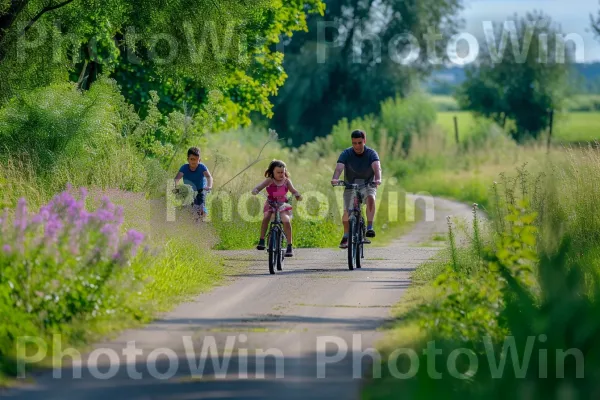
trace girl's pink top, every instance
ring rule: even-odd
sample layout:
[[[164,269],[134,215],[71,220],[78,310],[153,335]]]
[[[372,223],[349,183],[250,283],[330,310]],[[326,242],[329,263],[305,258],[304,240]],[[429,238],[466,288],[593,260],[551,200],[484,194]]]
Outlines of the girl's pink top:
[[[286,202],[286,195],[289,189],[287,185],[287,178],[281,186],[279,186],[274,182],[267,186],[266,190],[268,194],[268,197],[271,201]],[[279,211],[287,211],[292,209],[291,205],[285,203]],[[268,202],[265,202],[264,211],[268,211],[270,208]]]

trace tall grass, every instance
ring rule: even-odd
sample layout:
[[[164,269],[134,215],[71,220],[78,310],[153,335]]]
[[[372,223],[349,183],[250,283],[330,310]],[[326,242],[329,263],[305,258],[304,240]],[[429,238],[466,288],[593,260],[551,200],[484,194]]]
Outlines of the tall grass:
[[[483,234],[472,235],[471,246],[464,248],[452,247],[444,259],[422,266],[415,274],[423,286],[411,290],[414,299],[416,289],[423,296],[408,309],[404,309],[390,338],[382,350],[386,361],[396,348],[409,348],[415,352],[412,359],[401,357],[398,366],[401,372],[414,371],[410,378],[400,379],[397,371],[384,362],[382,378],[372,377],[362,394],[365,399],[396,398],[400,395],[415,399],[446,398],[453,399],[514,398],[519,399],[586,398],[600,389],[596,378],[600,370],[600,319],[599,218],[595,215],[600,196],[596,181],[600,178],[600,152],[591,149],[567,151],[567,159],[552,160],[541,174],[533,173],[527,168],[518,168],[515,176],[491,186],[490,210]],[[432,369],[433,360],[427,350],[433,344],[439,353],[437,367]],[[472,232],[479,232],[481,221],[477,220]],[[504,360],[505,364],[497,370],[498,360]],[[432,374],[433,369],[440,373],[439,378]]]
[[[339,153],[350,145],[350,129],[344,134],[347,140],[337,148],[318,145],[320,140],[298,149],[290,149],[282,146],[277,138],[269,136],[268,132],[258,129],[248,129],[240,131],[208,136],[206,147],[202,149],[203,161],[209,168],[214,178],[214,190],[208,197],[210,223],[215,229],[219,238],[218,249],[233,249],[254,248],[259,238],[264,197],[250,195],[252,188],[264,180],[264,173],[272,159],[280,159],[285,162],[294,186],[303,194],[303,200],[299,202],[293,199],[293,227],[294,243],[295,247],[336,247],[342,237],[342,190],[336,190],[330,183]],[[374,225],[383,240],[393,237],[405,223],[405,211],[404,193],[384,168],[384,175],[388,181],[378,189],[378,207]],[[316,148],[327,150],[320,155]],[[324,139],[331,145],[331,137]]]

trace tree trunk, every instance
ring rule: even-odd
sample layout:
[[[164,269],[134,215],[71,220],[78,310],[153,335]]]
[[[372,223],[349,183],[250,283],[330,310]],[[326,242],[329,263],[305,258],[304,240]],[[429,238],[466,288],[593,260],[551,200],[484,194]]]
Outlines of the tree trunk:
[[[12,0],[9,8],[6,13],[0,16],[0,43],[2,42],[6,34],[10,29],[16,20],[18,16],[26,6],[29,0]]]
[[[4,41],[8,33],[20,14],[28,3],[30,0],[12,0],[10,5],[8,9],[5,14],[0,15],[0,64],[5,57],[7,53]]]

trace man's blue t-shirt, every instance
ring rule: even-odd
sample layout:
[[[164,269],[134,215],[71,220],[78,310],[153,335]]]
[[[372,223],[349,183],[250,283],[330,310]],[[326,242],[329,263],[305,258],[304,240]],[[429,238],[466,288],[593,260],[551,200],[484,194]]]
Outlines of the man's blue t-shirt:
[[[345,174],[345,180],[350,183],[365,183],[372,182],[375,176],[372,166],[372,162],[379,161],[379,157],[377,153],[374,149],[365,146],[362,154],[357,154],[352,147],[348,148],[341,153],[337,162],[345,165],[344,176]]]
[[[205,186],[205,181],[204,172],[209,169],[202,163],[199,164],[195,171],[191,171],[189,164],[185,164],[180,168],[179,172],[183,172],[183,182],[192,186],[195,191],[201,191]]]

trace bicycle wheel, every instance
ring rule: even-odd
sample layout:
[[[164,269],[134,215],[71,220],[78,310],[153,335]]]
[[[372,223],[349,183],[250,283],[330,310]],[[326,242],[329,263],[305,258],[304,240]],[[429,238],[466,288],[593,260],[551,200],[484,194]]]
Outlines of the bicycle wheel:
[[[361,268],[361,258],[363,257],[364,245],[363,241],[364,235],[364,223],[361,217],[358,227],[356,236],[357,240],[356,263],[356,268],[359,269]]]
[[[278,231],[277,250],[277,256],[278,254],[277,261],[277,270],[281,272],[284,263],[285,251],[283,248],[283,235],[281,231]]]
[[[356,262],[356,257],[357,243],[356,239],[357,225],[356,218],[354,215],[350,217],[349,224],[348,247],[348,266],[350,270],[354,269]]]
[[[269,270],[270,274],[275,274],[275,270],[278,256],[277,249],[277,230],[273,229],[269,235],[269,244],[268,248],[269,262]]]

